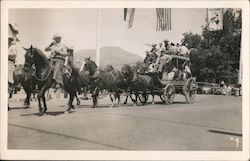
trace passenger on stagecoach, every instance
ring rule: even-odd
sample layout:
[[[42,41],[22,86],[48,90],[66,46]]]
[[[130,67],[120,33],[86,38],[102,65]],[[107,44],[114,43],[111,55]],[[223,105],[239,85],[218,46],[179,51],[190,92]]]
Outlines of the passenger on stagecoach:
[[[56,33],[53,37],[53,41],[52,42],[49,46],[45,48],[45,51],[51,51],[50,58],[52,62],[53,68],[53,78],[51,87],[56,88],[56,89],[62,87],[63,85],[62,70],[61,70],[65,63],[65,58],[70,54],[68,54],[66,46],[62,43],[61,42],[61,36],[57,34]]]
[[[169,53],[169,54],[176,55],[177,55],[177,48],[173,42],[172,42],[169,47],[169,51],[168,49]]]
[[[178,47],[178,55],[185,56],[183,57],[188,57],[189,59],[190,55],[190,50],[187,48],[188,44],[184,44],[186,45],[182,45]]]
[[[160,77],[162,77],[162,74],[164,66],[169,63],[172,59],[172,57],[164,53],[166,52],[162,51],[158,57],[156,62],[156,66],[154,67],[156,67],[158,72],[160,73]]]
[[[165,52],[166,49],[164,44],[165,43],[161,42],[160,41],[158,50],[158,54],[159,56],[161,52]]]
[[[151,45],[152,49],[151,48],[150,52],[153,53],[157,54],[157,44],[153,44]]]
[[[168,50],[169,48],[169,40],[166,39],[164,40],[163,41],[165,47],[165,50]]]
[[[183,78],[185,80],[191,77],[192,75],[190,67],[190,62],[188,61],[186,61],[182,64]]]

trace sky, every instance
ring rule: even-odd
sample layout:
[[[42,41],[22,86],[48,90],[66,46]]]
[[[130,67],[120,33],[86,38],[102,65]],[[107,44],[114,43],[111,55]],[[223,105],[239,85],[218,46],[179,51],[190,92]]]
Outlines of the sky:
[[[101,9],[89,8],[91,9],[9,9],[9,23],[17,23],[19,30],[19,36],[20,41],[17,46],[18,48],[18,52],[17,63],[19,64],[24,62],[24,51],[21,47],[29,47],[31,44],[36,47],[44,51],[45,47],[49,45],[52,41],[53,34],[58,34],[62,36],[62,42],[67,46],[72,46],[75,51],[82,49],[96,49],[97,46],[101,47],[108,46],[117,46],[144,57],[145,55],[145,51],[150,49],[145,44],[159,43],[167,38],[170,42],[179,43],[183,37],[183,33],[191,31],[193,33],[201,34],[201,26],[205,26],[205,16],[206,14],[205,9],[180,9],[176,8],[172,9],[172,30],[168,31],[156,31],[156,10],[152,8],[147,9],[137,8],[135,12],[134,22],[132,28],[128,29],[127,23],[123,20],[123,8]]]

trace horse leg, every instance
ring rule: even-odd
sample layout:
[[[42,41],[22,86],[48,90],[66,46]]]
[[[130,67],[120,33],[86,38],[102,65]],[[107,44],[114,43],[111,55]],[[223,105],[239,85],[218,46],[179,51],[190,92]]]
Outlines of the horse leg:
[[[151,91],[152,95],[152,105],[155,104],[154,95],[153,91]]]
[[[94,90],[92,95],[93,99],[93,104],[92,108],[95,108],[98,102],[97,101],[97,100],[99,89],[97,86]]]
[[[42,97],[38,96],[38,100],[39,110],[40,115],[42,116],[43,108],[42,110],[41,102],[41,98]]]
[[[45,93],[49,87],[50,82],[48,81],[40,90],[38,94],[37,93],[38,100],[40,97],[40,101],[42,97],[44,108],[44,109],[41,114],[42,115],[46,114],[47,110],[46,100],[45,95]],[[39,104],[42,104],[40,102],[39,100]]]
[[[70,95],[68,103],[67,107],[68,105],[67,111],[66,109],[65,114],[70,112],[73,105],[72,104],[74,98],[74,94],[71,92],[68,94]]]
[[[80,100],[77,95],[77,92],[75,95],[77,102],[77,106],[79,109],[80,105]]]
[[[132,99],[132,95],[131,97],[132,103],[133,101],[133,106],[137,106],[138,94],[137,90],[135,93],[135,99]]]
[[[8,86],[9,98],[12,98],[13,90],[13,84],[9,83],[8,82]]]
[[[112,102],[110,106],[112,108],[114,105],[114,100],[112,96],[112,93],[109,94],[110,98],[111,102]]]
[[[43,106],[44,104],[44,109],[42,115],[46,114],[47,110],[46,99],[44,93],[42,96]]]
[[[121,107],[120,97],[120,93],[117,93],[118,106],[119,107]]]
[[[129,95],[127,93],[125,101],[124,100],[123,104],[127,104],[127,102]]]
[[[139,93],[138,92],[137,90],[135,97],[136,95],[135,102],[135,103],[137,107]]]
[[[27,91],[25,91],[26,93],[26,97],[24,103],[25,108],[29,108],[30,102],[31,93]]]

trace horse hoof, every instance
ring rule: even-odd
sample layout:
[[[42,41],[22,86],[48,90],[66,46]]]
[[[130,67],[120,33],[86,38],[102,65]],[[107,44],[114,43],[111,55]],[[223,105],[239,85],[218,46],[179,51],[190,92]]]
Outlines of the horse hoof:
[[[80,108],[80,105],[76,105],[76,108]]]
[[[67,110],[63,112],[65,113],[63,114],[69,114],[70,113],[69,110]]]
[[[154,103],[156,102],[152,102],[152,105],[156,104]]]
[[[40,116],[46,116],[47,115],[46,112],[42,112],[41,114],[40,112]]]

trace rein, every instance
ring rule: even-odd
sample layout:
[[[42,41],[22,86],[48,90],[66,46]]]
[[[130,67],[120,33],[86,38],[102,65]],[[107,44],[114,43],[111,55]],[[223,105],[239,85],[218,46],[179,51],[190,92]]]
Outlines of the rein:
[[[36,75],[35,73],[34,76],[38,81],[43,81],[47,80],[50,75],[52,71],[52,69],[50,67],[49,72],[45,78],[43,79],[38,78]]]

